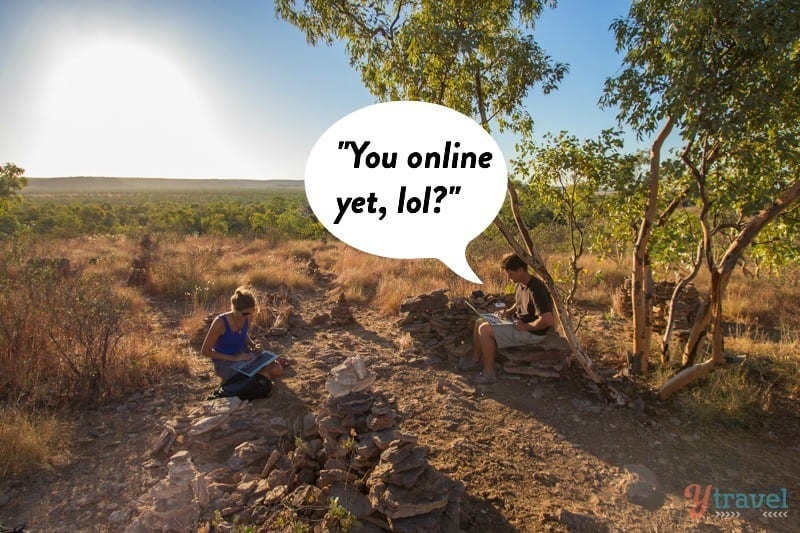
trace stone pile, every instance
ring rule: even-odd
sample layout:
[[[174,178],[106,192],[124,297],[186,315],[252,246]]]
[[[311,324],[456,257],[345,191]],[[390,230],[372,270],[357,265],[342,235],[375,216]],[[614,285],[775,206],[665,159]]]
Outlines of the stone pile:
[[[688,334],[691,329],[693,322],[701,303],[701,299],[697,290],[693,285],[689,283],[681,292],[673,310],[674,317],[674,331],[680,337]],[[664,332],[669,311],[669,305],[676,283],[668,281],[654,282],[653,293],[653,330],[660,333]],[[615,312],[627,318],[632,317],[632,296],[631,281],[628,277],[620,287],[615,302]]]
[[[207,401],[186,415],[165,422],[163,431],[150,451],[150,455],[154,457],[163,456],[169,456],[172,448],[176,441],[188,438],[196,438],[217,429],[228,421],[233,414],[247,406],[248,402],[235,397],[219,398]]]
[[[177,445],[184,448],[170,456],[167,478],[157,483],[142,500],[128,532],[195,530],[213,521],[218,532],[238,524],[274,529],[283,524],[308,524],[315,530],[340,530],[344,518],[328,511],[336,505],[362,524],[362,531],[385,530],[403,532],[459,531],[460,500],[464,487],[432,468],[427,461],[428,448],[418,444],[418,438],[399,429],[393,398],[371,388],[376,375],[366,367],[360,356],[350,357],[334,369],[326,387],[330,394],[317,415],[310,413],[290,421],[280,417],[254,417],[252,404],[232,398],[210,400],[186,416],[170,420],[153,452],[155,457],[168,456]]]
[[[537,345],[501,349],[499,353],[500,359],[504,360],[502,367],[505,372],[515,374],[546,378],[559,378],[565,367],[571,351],[570,344],[551,329]]]
[[[346,299],[344,291],[338,290],[332,299],[333,303],[330,313],[331,324],[337,327],[346,326],[355,322],[352,310]]]
[[[182,451],[173,455],[168,464],[168,476],[156,484],[140,501],[141,511],[134,521],[125,528],[125,533],[145,533],[153,531],[187,531],[196,524],[200,516],[201,502],[208,499],[203,497],[204,489],[203,476],[197,470],[188,451]]]
[[[430,531],[459,531],[460,497],[464,487],[448,479],[429,465],[427,459],[428,448],[417,444],[417,437],[403,432],[397,427],[397,417],[391,406],[391,400],[386,395],[368,390],[374,379],[374,374],[364,368],[363,360],[359,356],[350,358],[336,368],[326,385],[330,395],[323,405],[322,412],[317,418],[317,426],[326,459],[316,485],[326,489],[358,518],[381,528],[403,532]]]
[[[400,310],[403,315],[397,325],[410,334],[418,351],[455,364],[462,357],[471,352],[471,345],[463,343],[471,338],[472,326],[476,317],[466,306],[462,297],[450,302],[445,293],[448,289],[441,289],[405,299],[401,304]]]
[[[155,247],[155,243],[149,234],[145,234],[141,239],[139,243],[140,252],[138,256],[133,259],[131,264],[132,270],[126,283],[130,286],[135,286],[139,287],[149,285],[152,281],[151,267],[152,265],[152,257]]]
[[[418,350],[455,364],[472,353],[472,331],[476,316],[467,305],[465,298],[456,298],[451,302],[445,294],[446,288],[406,299],[401,304],[400,311],[405,314],[397,323],[414,338]],[[560,377],[571,350],[566,340],[554,332],[549,332],[538,345],[500,350],[499,356],[503,370],[509,373],[550,378]],[[511,296],[491,295],[474,295],[469,298],[469,303],[480,312],[492,312],[514,304]]]

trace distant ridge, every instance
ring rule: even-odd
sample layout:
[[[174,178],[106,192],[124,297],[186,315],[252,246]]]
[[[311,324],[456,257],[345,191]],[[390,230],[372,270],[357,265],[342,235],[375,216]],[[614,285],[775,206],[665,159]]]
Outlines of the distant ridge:
[[[66,177],[62,178],[28,178],[28,184],[22,191],[22,195],[29,195],[63,193],[118,193],[141,192],[205,192],[238,190],[265,191],[278,189],[300,191],[304,189],[304,180],[290,180],[286,179],[272,180],[242,179],[189,179],[167,178],[127,178],[105,177]]]

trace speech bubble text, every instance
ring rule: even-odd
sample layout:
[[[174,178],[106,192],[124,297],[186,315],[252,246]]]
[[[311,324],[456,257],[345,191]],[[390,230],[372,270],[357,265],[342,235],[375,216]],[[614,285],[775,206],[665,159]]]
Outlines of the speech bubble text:
[[[481,168],[489,168],[493,154],[489,152],[482,152],[479,157],[473,152],[458,153],[457,149],[462,145],[457,141],[453,142],[447,141],[442,152],[427,152],[424,156],[419,152],[411,152],[406,159],[406,167],[414,169],[424,166],[426,168],[475,168],[476,164]],[[350,148],[354,151],[354,159],[353,168],[359,168],[363,161],[367,168],[376,168],[380,166],[384,168],[397,168],[398,152],[384,152],[380,153],[372,151],[365,153],[372,141],[365,141],[359,146],[356,141],[339,141],[338,146],[339,150]]]
[[[465,250],[468,243],[488,226],[501,208],[506,192],[507,170],[503,155],[494,139],[472,119],[451,109],[439,105],[413,101],[379,103],[360,109],[339,120],[323,134],[312,149],[306,164],[305,185],[310,207],[323,225],[339,239],[365,252],[391,258],[438,258],[461,277],[476,283],[482,283],[466,261]]]

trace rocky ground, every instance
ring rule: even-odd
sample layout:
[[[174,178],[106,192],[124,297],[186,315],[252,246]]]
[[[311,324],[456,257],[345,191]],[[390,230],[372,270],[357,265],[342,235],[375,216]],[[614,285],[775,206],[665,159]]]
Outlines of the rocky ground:
[[[376,378],[372,387],[391,400],[396,426],[427,448],[427,462],[438,472],[462,485],[458,526],[464,531],[800,531],[798,439],[794,425],[781,435],[701,426],[649,398],[633,407],[610,407],[576,368],[569,368],[561,378],[551,379],[504,374],[496,385],[484,391],[470,388],[467,374],[457,372],[449,361],[416,352],[395,319],[388,319],[365,307],[352,308],[353,321],[342,326],[342,306],[329,293],[331,286],[321,282],[316,291],[290,296],[297,316],[286,334],[262,339],[267,347],[283,354],[292,362],[286,376],[276,385],[271,398],[251,401],[238,417],[238,430],[228,430],[225,438],[190,439],[181,434],[163,455],[150,456],[169,420],[189,420],[201,413],[206,398],[217,383],[207,361],[189,348],[185,338],[176,337],[176,356],[191,358],[191,374],[131,396],[127,401],[76,415],[74,435],[65,437],[73,446],[71,462],[27,480],[6,483],[0,495],[0,523],[7,527],[24,525],[32,531],[122,531],[141,515],[144,496],[167,477],[169,455],[187,450],[197,470],[210,472],[218,465],[229,465],[238,444],[256,439],[276,417],[289,422],[320,413],[328,396],[325,384],[332,369],[351,356],[360,355]],[[722,494],[788,493],[788,517],[772,516],[738,505],[739,516],[727,517],[711,496],[709,508],[701,519],[692,519],[685,489],[691,484],[711,485]],[[221,523],[212,516],[198,517],[208,528]]]

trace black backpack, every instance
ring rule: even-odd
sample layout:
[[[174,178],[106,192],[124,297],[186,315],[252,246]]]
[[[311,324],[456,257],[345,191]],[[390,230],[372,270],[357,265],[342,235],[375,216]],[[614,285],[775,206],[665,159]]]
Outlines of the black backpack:
[[[236,374],[225,381],[212,393],[212,397],[218,398],[235,396],[242,400],[249,400],[269,397],[272,389],[272,381],[268,378],[260,374],[255,374],[252,378],[237,372]]]

